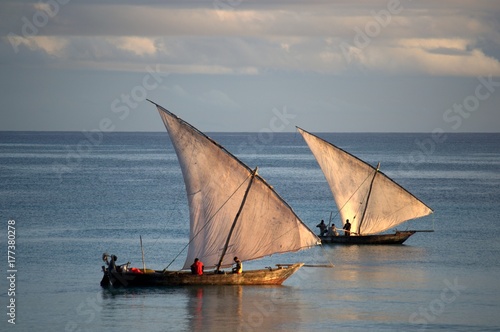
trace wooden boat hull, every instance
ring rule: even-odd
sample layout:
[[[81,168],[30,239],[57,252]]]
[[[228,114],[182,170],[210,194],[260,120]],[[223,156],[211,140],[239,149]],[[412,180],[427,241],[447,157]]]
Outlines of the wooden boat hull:
[[[289,265],[277,265],[277,268],[269,268],[258,270],[252,270],[244,271],[240,274],[230,273],[216,273],[213,271],[207,272],[200,276],[192,274],[186,271],[157,271],[145,273],[123,272],[118,272],[111,274],[103,267],[104,276],[101,282],[101,287],[155,287],[193,285],[280,285],[289,277],[305,264],[303,262]]]
[[[412,235],[417,231],[397,231],[393,234],[366,235],[356,236],[319,236],[323,244],[365,245],[387,245],[402,244]]]

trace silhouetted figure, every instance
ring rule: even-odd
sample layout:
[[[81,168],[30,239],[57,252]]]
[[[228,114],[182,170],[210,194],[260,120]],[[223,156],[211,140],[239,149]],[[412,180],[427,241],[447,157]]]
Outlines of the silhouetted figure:
[[[349,219],[347,219],[345,224],[343,228],[344,232],[344,236],[350,236],[350,233],[351,225],[349,221]]]
[[[315,226],[320,228],[320,236],[323,236],[326,232],[327,234],[327,227],[325,223],[324,224],[324,220],[320,220],[322,221],[317,225]]]

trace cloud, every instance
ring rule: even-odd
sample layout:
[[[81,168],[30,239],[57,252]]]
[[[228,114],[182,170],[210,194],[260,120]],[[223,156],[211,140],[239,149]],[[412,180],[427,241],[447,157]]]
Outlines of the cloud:
[[[420,38],[412,38],[410,39],[402,39],[396,42],[397,44],[403,47],[410,48],[417,48],[426,50],[439,49],[437,48],[449,49],[466,50],[471,41],[466,39],[462,39],[428,38],[424,39]]]
[[[60,57],[64,51],[67,46],[69,41],[67,39],[63,38],[44,36],[29,37],[27,38],[19,36],[13,36],[8,40],[17,47],[22,46],[28,47],[27,48],[32,51],[42,51],[48,55],[56,57]]]
[[[388,1],[292,2],[273,1],[239,2],[208,2],[202,5],[194,1],[177,2],[165,6],[155,1],[144,4],[138,1],[128,1],[124,4],[112,1],[80,3],[72,2],[52,9],[47,3],[17,3],[9,0],[1,5],[5,10],[0,11],[0,28],[8,33],[1,41],[15,49],[23,46],[23,52],[33,52],[32,56],[17,57],[16,61],[20,62],[29,60],[31,64],[44,63],[46,55],[60,59],[60,66],[80,68],[139,71],[148,63],[156,63],[172,72],[210,74],[256,74],[272,71],[319,72],[329,74],[346,74],[359,71],[416,74],[477,76],[487,73],[500,76],[500,28],[495,16],[500,10],[489,3],[472,3],[465,1],[447,2],[400,2],[397,11],[392,11]],[[7,47],[1,47],[0,60],[11,59],[11,54],[4,54]],[[29,36],[22,32],[32,31]],[[31,24],[34,28],[25,28]]]
[[[121,37],[111,40],[111,43],[113,43],[120,49],[128,51],[135,54],[139,56],[148,55],[153,55],[157,53],[157,49],[155,44],[155,40],[152,38],[138,37],[130,36],[125,37]]]
[[[376,44],[365,49],[353,48],[349,50],[349,57],[354,64],[362,67],[366,70],[379,71],[391,74],[406,73],[413,74],[417,73],[430,75],[463,76],[500,75],[500,62],[493,57],[485,55],[483,51],[473,46],[471,41],[463,39],[422,39],[407,39],[395,40],[393,44]]]

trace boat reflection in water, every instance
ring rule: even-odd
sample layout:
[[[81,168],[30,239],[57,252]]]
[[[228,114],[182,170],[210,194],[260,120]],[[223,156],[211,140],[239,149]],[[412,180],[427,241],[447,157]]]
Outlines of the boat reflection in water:
[[[188,293],[189,299],[187,303],[188,317],[191,317],[188,330],[193,331],[218,331],[222,329],[230,331],[291,330],[290,322],[294,319],[283,319],[288,315],[296,319],[300,314],[298,309],[301,302],[294,294],[296,289],[289,287],[281,286],[210,286],[208,287],[188,287]]]
[[[97,302],[99,309],[94,312],[93,324],[97,323],[105,330],[114,329],[117,319],[125,319],[129,324],[130,330],[141,329],[147,330],[148,327],[162,325],[165,331],[261,331],[280,330],[287,331],[294,330],[294,326],[305,320],[301,311],[306,306],[296,287],[282,286],[257,286],[225,285],[223,286],[199,286],[134,288],[108,289],[103,290],[101,297]],[[164,322],[169,322],[167,327]]]

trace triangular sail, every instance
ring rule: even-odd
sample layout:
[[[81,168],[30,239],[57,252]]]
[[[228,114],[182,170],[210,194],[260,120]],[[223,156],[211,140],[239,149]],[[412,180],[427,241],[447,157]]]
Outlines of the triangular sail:
[[[366,235],[379,233],[396,226],[408,220],[425,216],[431,214],[432,210],[417,198],[381,172],[363,161],[330,143],[300,128],[297,128],[310,148],[325,176],[332,192],[343,223],[348,219],[351,224],[351,231],[361,235]]]
[[[236,214],[240,209],[244,195],[251,177],[252,170],[217,143],[186,122],[160,106],[155,104],[165,125],[176,152],[182,171],[186,188],[190,213],[190,241],[184,269],[188,269],[197,256],[207,267],[215,267],[218,263]],[[320,240],[299,218],[290,207],[260,176],[256,175],[234,228],[221,267],[229,267],[233,262],[233,257],[237,256],[242,260],[252,260],[276,253],[290,252],[317,245]]]

